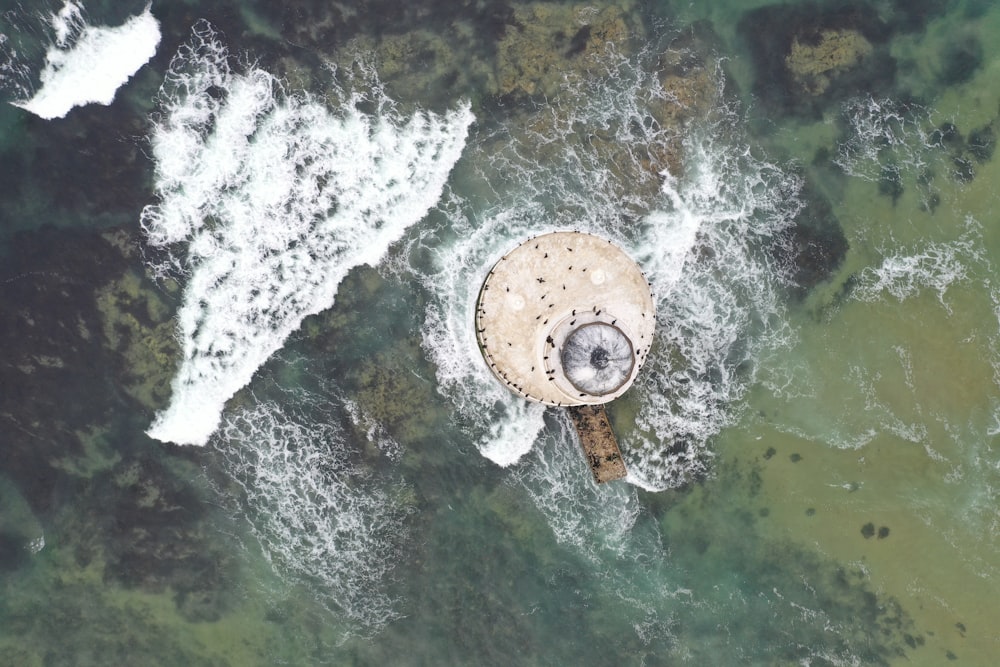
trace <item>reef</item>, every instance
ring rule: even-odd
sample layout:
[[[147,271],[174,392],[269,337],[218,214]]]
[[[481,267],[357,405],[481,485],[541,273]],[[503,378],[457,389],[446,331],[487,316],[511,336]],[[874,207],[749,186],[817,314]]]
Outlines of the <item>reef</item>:
[[[372,59],[379,78],[392,98],[399,100],[455,100],[469,96],[470,91],[496,90],[496,81],[491,55],[478,41],[473,24],[459,20],[454,22],[449,33],[422,29],[396,34],[385,34],[378,37],[363,35],[353,38],[335,56],[340,67],[349,66],[351,60],[363,57]]]
[[[147,409],[153,411],[164,408],[169,400],[170,383],[181,355],[180,347],[176,337],[172,305],[167,303],[167,299],[176,296],[178,291],[176,284],[168,282],[167,287],[171,292],[160,291],[140,269],[131,268],[96,291],[96,300],[101,319],[104,346],[113,354],[122,389]],[[105,233],[104,237],[129,256],[137,254],[138,240],[118,230]]]
[[[326,376],[338,378],[337,384],[358,410],[354,426],[364,431],[377,427],[399,442],[410,444],[427,443],[449,418],[441,409],[433,385],[434,370],[427,362],[421,346],[419,315],[423,312],[420,302],[403,301],[400,284],[384,279],[373,267],[361,266],[349,273],[341,284],[334,306],[320,315],[307,319],[303,326],[305,342],[328,365],[323,372]],[[354,343],[349,347],[339,343],[349,336]],[[366,442],[369,438],[361,433],[358,442]]]
[[[199,451],[153,447],[142,431],[162,393],[156,393],[174,368],[167,299],[143,275],[133,236],[123,230],[81,231],[47,228],[15,235],[0,280],[5,307],[0,313],[0,340],[6,352],[0,364],[0,385],[17,389],[0,394],[0,440],[5,444],[0,473],[10,480],[42,528],[44,542],[29,534],[2,534],[2,563],[18,570],[30,566],[33,550],[42,550],[48,559],[65,559],[59,577],[91,578],[106,591],[131,590],[172,596],[179,616],[193,622],[215,619],[228,608],[232,593],[233,546],[209,527],[207,483],[200,474]],[[86,638],[122,655],[143,656],[142,647],[112,649],[109,645],[128,640],[126,624],[118,627],[125,639]],[[78,601],[65,600],[37,618],[71,612]],[[88,609],[87,615],[115,614],[113,609]],[[140,375],[161,379],[148,386]],[[72,645],[72,636],[59,646]],[[89,597],[81,589],[78,600]]]
[[[392,351],[378,354],[345,376],[345,381],[352,389],[351,394],[367,421],[372,421],[382,427],[397,440],[408,443],[428,442],[432,437],[439,417],[431,407],[437,403],[430,380],[410,372],[414,365],[419,364],[420,348],[412,342],[405,342]]]
[[[793,5],[771,5],[748,11],[739,22],[738,31],[751,50],[755,73],[754,91],[771,112],[818,117],[831,102],[870,90],[885,90],[895,81],[896,61],[888,51],[887,41],[892,29],[871,5],[854,2],[831,7],[818,3],[800,3]]]
[[[810,41],[797,35],[793,37],[789,53],[785,59],[785,65],[793,80],[805,92],[812,95],[822,95],[830,86],[831,80],[857,66],[874,51],[871,44],[858,30],[823,30]]]
[[[807,181],[799,194],[804,206],[795,218],[794,225],[789,229],[786,243],[779,247],[779,258],[790,266],[791,291],[796,298],[803,298],[812,289],[832,277],[842,264],[849,248],[849,243],[827,199]]]
[[[501,95],[551,96],[559,90],[567,76],[573,78],[584,75],[594,67],[593,59],[604,55],[609,49],[628,54],[631,40],[639,28],[621,6],[611,6],[599,9],[589,5],[566,5],[554,3],[534,3],[515,6],[512,20],[497,45],[497,92]]]

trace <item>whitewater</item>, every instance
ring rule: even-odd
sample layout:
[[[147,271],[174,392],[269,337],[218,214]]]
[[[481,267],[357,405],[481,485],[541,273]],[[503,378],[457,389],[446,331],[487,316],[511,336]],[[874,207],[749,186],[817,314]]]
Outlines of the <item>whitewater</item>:
[[[147,433],[158,440],[203,446],[218,426],[225,402],[250,381],[256,371],[299,326],[304,318],[331,307],[343,276],[361,264],[377,265],[388,249],[439,200],[451,170],[460,157],[473,116],[466,102],[444,115],[420,111],[404,117],[376,86],[351,90],[331,88],[327,96],[340,101],[333,109],[306,94],[289,91],[273,75],[251,64],[235,71],[227,48],[209,24],[200,21],[172,63],[160,94],[160,116],[150,136],[159,202],[143,210],[142,224],[154,271],[184,280],[184,298],[177,317],[183,357],[173,382],[171,404],[157,416]]]
[[[74,107],[95,103],[107,106],[112,103],[119,88],[154,56],[161,39],[160,27],[148,4],[143,13],[132,17],[120,26],[95,26],[88,23],[84,4],[69,0],[61,8],[45,17],[51,40],[46,52],[44,65],[38,75],[39,84],[28,99],[15,100],[11,103],[47,120],[64,117]],[[30,65],[18,61],[15,53],[5,69],[20,78],[22,92],[31,89],[24,79],[30,78]],[[0,34],[0,46],[5,41]]]
[[[512,466],[529,453],[546,428],[544,407],[517,398],[497,383],[480,360],[471,322],[481,281],[498,258],[526,237],[557,230],[582,230],[610,239],[635,257],[651,282],[656,301],[658,330],[651,354],[634,388],[621,399],[636,406],[635,424],[615,424],[632,484],[655,491],[676,486],[705,472],[711,457],[711,438],[740,415],[740,400],[755,378],[756,363],[785,344],[792,335],[783,316],[783,290],[789,283],[788,271],[776,251],[801,208],[799,176],[751,153],[740,137],[739,116],[718,97],[711,115],[678,134],[679,128],[656,123],[653,109],[673,99],[640,56],[628,58],[609,53],[603,76],[567,82],[559,96],[537,111],[472,139],[467,160],[477,169],[440,204],[453,233],[443,239],[427,236],[414,242],[430,257],[428,263],[410,268],[433,295],[423,329],[423,347],[436,366],[439,388],[453,406],[456,418],[482,455],[501,466]],[[682,146],[689,166],[681,175],[650,167],[648,155]],[[576,445],[566,432],[562,446],[574,451]],[[595,141],[595,134],[611,137],[606,146]]]

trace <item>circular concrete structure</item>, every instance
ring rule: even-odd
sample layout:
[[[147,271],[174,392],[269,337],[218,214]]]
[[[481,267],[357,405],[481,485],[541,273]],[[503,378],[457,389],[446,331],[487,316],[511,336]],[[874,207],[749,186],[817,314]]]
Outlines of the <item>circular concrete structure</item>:
[[[482,353],[492,372],[514,392],[531,400],[555,406],[593,405],[606,403],[628,390],[642,366],[651,345],[655,324],[655,308],[649,284],[637,264],[620,249],[605,239],[579,232],[556,232],[529,239],[500,259],[490,271],[479,294],[476,311],[476,333]]]

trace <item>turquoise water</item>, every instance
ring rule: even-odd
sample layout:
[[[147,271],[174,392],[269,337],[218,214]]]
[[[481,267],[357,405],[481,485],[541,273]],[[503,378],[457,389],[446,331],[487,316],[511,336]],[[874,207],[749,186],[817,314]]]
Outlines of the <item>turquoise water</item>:
[[[988,48],[1000,31],[1000,7],[971,1],[946,3],[710,3],[367,5],[153,2],[161,43],[109,105],[87,104],[49,121],[6,103],[0,113],[3,376],[0,400],[0,665],[374,665],[992,665],[997,648],[1000,356],[1000,295],[994,185],[999,62]],[[470,314],[485,271],[526,235],[578,228],[613,239],[640,261],[657,295],[658,339],[635,387],[608,408],[630,473],[627,481],[595,487],[563,413],[520,401],[495,382],[478,355]],[[5,102],[34,95],[54,29],[43,17],[69,5],[6,8],[0,24]],[[145,6],[82,4],[87,26],[118,26]]]

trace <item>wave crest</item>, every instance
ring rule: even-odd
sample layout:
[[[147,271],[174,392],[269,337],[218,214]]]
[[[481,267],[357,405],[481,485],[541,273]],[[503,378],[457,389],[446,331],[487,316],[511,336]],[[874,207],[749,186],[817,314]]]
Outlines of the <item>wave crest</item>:
[[[341,279],[356,265],[378,263],[389,248],[435,204],[462,149],[473,117],[467,103],[444,115],[422,112],[404,118],[375,86],[368,85],[380,102],[373,113],[360,110],[363,94],[334,85],[328,96],[338,105],[334,110],[307,95],[288,93],[274,76],[252,65],[240,74],[229,65],[229,52],[208,23],[200,22],[172,63],[160,96],[161,115],[151,135],[159,202],[143,211],[142,223],[151,255],[151,268],[160,275],[180,275],[186,282],[177,322],[184,355],[173,382],[171,402],[148,429],[151,437],[180,444],[204,444],[218,425],[224,404],[309,316],[332,306]]]

